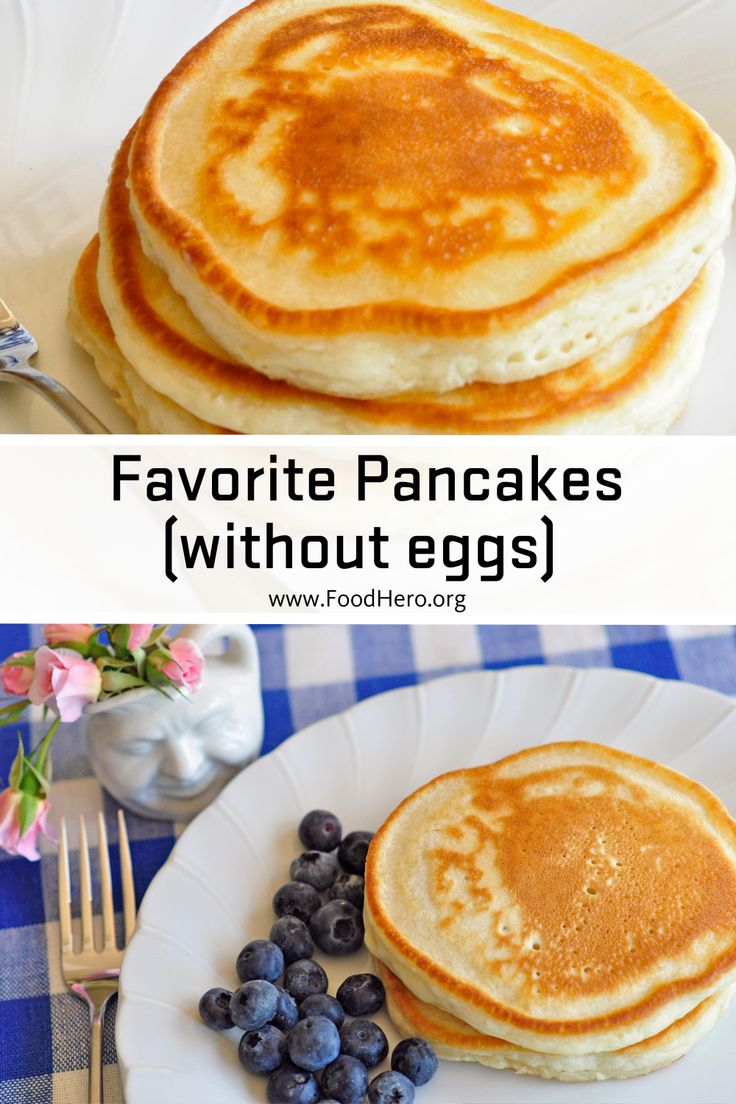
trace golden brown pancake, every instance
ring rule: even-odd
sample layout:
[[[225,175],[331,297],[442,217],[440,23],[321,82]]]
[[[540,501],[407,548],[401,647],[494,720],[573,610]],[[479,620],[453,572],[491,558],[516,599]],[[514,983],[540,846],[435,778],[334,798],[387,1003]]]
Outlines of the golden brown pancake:
[[[441,776],[405,800],[380,829],[371,845],[366,870],[366,944],[419,999],[439,1006],[478,1030],[540,1052],[569,1055],[618,1050],[659,1033],[712,995],[730,987],[736,979],[736,826],[718,800],[702,786],[664,767],[603,745],[564,742],[524,751],[494,764]]]
[[[472,381],[513,382],[564,369],[647,323],[681,295],[727,235],[733,191],[733,159],[704,121],[643,70],[576,38],[476,0],[349,0],[257,0],[196,46],[162,83],[145,110],[129,159],[132,206],[144,244],[210,334],[238,361],[312,391],[356,397],[451,390]]]
[[[270,379],[233,361],[202,328],[164,274],[143,252],[130,211],[126,178],[131,132],[116,158],[101,215],[102,258],[97,277],[120,351],[127,364],[125,375],[138,377],[137,392],[145,387],[169,398],[201,433],[206,424],[246,433],[462,433],[663,432],[679,414],[701,360],[704,341],[715,307],[720,279],[720,258],[714,260],[684,295],[649,326],[574,367],[533,380],[504,385],[474,384],[444,395],[414,393],[387,400],[354,400],[318,394]],[[91,254],[81,262],[80,280],[93,281]],[[152,398],[139,397],[143,417],[150,431]],[[174,431],[167,407],[158,423],[160,431]],[[185,433],[179,416],[176,431]]]
[[[227,431],[201,421],[144,383],[121,354],[104,308],[98,294],[96,275],[99,250],[99,243],[96,236],[89,244],[80,258],[70,288],[68,318],[68,327],[75,340],[93,359],[100,378],[111,390],[116,403],[134,421],[140,433],[214,434]]]
[[[495,1069],[510,1069],[517,1073],[571,1082],[624,1079],[643,1075],[670,1064],[682,1057],[711,1029],[729,1005],[732,991],[727,990],[709,998],[657,1035],[620,1050],[584,1055],[556,1055],[532,1051],[498,1038],[482,1034],[443,1010],[421,1001],[383,964],[374,959],[376,971],[385,985],[387,1009],[394,1024],[404,1037],[421,1037],[429,1042],[439,1057],[457,1061],[475,1061]]]

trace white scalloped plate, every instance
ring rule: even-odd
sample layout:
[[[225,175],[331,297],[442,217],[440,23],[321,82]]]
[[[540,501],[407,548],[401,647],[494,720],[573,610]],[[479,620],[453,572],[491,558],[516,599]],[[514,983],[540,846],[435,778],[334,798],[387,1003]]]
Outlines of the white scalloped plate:
[[[206,1099],[209,1104],[265,1101],[265,1084],[245,1074],[237,1061],[237,1032],[217,1036],[198,1021],[197,1000],[211,985],[233,986],[235,956],[246,940],[266,936],[273,919],[270,902],[299,846],[294,828],[305,811],[314,807],[334,808],[348,829],[375,829],[404,796],[443,771],[488,762],[527,746],[558,740],[592,739],[658,760],[709,786],[733,812],[736,805],[736,705],[723,695],[686,683],[661,680],[622,670],[530,666],[501,671],[460,674],[379,695],[306,729],[242,772],[185,832],[146,895],[122,971],[117,1041],[128,1104],[185,1104]],[[629,1082],[565,1085],[489,1070],[472,1063],[441,1063],[437,1077],[417,1094],[418,1103],[533,1102],[624,1104],[722,1104],[733,1099],[733,1039],[736,1015],[734,1006],[699,1045],[674,1067]],[[331,992],[345,975],[368,967],[366,952],[343,961],[322,959],[330,975]],[[381,1019],[393,1045],[397,1037],[385,1018]]]
[[[114,431],[129,432],[133,428],[97,378],[90,361],[66,333],[64,321],[68,283],[79,253],[96,228],[98,210],[114,151],[162,77],[186,50],[243,3],[236,0],[121,0],[1,0],[0,7],[3,88],[0,103],[2,170],[0,177],[0,292],[41,344],[38,365],[70,385]],[[736,145],[736,3],[732,0],[565,0],[506,0],[505,6],[573,32],[645,65],[705,116],[734,149]],[[705,365],[676,433],[736,434],[736,376],[732,369],[732,351],[736,342],[736,314],[728,306],[736,296],[736,247],[733,236],[725,249],[728,263],[720,313],[709,342]],[[42,401],[15,387],[0,391],[0,432],[69,432],[67,425]]]

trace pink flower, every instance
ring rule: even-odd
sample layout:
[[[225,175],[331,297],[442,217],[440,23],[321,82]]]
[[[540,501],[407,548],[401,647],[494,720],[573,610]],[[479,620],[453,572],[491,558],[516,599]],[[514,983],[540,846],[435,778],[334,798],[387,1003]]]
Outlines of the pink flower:
[[[86,644],[94,630],[94,626],[90,624],[59,624],[55,623],[43,625],[44,636],[50,646],[54,647],[63,644],[73,643]]]
[[[188,638],[177,638],[170,644],[169,649],[174,659],[166,662],[162,667],[162,671],[174,684],[186,687],[192,691],[196,691],[202,683],[204,664],[204,657],[198,645],[192,640]]]
[[[101,690],[101,674],[96,664],[70,649],[60,648],[55,650],[44,645],[37,650],[35,674],[28,691],[28,697],[35,705],[54,700],[62,721],[69,722],[77,720],[87,704],[97,701]]]
[[[17,657],[25,657],[33,654],[31,651],[15,653],[7,659],[0,670],[0,681],[4,692],[8,694],[23,697],[27,695],[34,673],[34,666],[13,665],[12,660]]]
[[[128,643],[128,648],[131,652],[136,650],[145,644],[149,637],[153,629],[153,624],[135,624],[130,626],[130,633]]]
[[[30,797],[8,787],[0,793],[0,846],[12,855],[18,855],[33,861],[39,861],[38,842],[41,831],[49,839],[53,841],[53,837],[47,828],[47,820],[50,804],[46,798],[30,798],[36,805],[33,821],[20,836],[20,807],[23,796]]]

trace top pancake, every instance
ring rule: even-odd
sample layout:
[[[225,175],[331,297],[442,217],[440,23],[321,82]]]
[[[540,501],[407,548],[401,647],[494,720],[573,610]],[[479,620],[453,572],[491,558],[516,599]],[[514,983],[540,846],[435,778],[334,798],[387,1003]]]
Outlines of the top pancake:
[[[576,1054],[619,1049],[658,1033],[736,978],[736,825],[713,795],[699,785],[663,767],[604,746],[573,742],[528,750],[486,767],[458,771],[433,781],[406,800],[388,819],[371,845],[366,871],[366,943],[418,998],[437,1005],[481,1031],[542,1052]]]
[[[360,396],[415,389],[446,390],[480,378],[497,382],[529,378],[568,366],[653,318],[685,289],[727,233],[733,184],[732,158],[703,121],[642,70],[575,38],[475,0],[331,3],[327,0],[257,0],[193,49],[164,81],[145,110],[129,160],[132,207],[143,241],[204,325],[235,357],[268,374],[323,392]]]
[[[474,383],[451,393],[405,392],[396,398],[353,399],[305,390],[267,377],[231,360],[196,320],[180,295],[174,291],[162,270],[144,254],[130,210],[126,181],[131,131],[116,156],[100,217],[99,266],[96,245],[84,255],[76,280],[77,315],[87,313],[87,329],[100,330],[93,313],[80,306],[91,297],[90,283],[97,284],[120,351],[130,363],[124,374],[134,371],[155,391],[170,398],[202,422],[243,433],[395,433],[656,432],[666,429],[683,405],[702,352],[702,345],[714,311],[720,284],[720,254],[711,259],[688,290],[651,323],[576,366],[535,379],[509,384]],[[155,401],[149,391],[138,419],[150,427]],[[172,410],[167,404],[159,429],[168,432]]]

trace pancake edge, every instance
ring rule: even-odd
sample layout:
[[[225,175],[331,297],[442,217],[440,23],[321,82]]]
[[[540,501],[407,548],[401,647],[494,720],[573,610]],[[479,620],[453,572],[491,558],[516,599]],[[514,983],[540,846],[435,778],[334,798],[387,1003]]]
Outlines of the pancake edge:
[[[369,849],[365,873],[365,942],[372,955],[387,965],[417,998],[440,1006],[484,1034],[497,1036],[533,1050],[557,1054],[577,1054],[619,1049],[656,1034],[704,1000],[736,982],[736,931],[730,949],[700,974],[661,984],[644,999],[603,1015],[573,1020],[551,1020],[527,1015],[495,998],[477,986],[463,980],[412,945],[389,918],[381,902],[377,884],[382,844],[397,820],[415,798],[451,778],[463,776],[478,768],[462,768],[440,775],[408,796],[396,807],[376,833]],[[589,741],[560,741],[521,750],[488,765],[501,768],[542,749],[561,749],[592,753],[615,764],[623,758],[638,768],[662,777],[663,782],[703,805],[736,851],[736,825],[721,802],[705,787],[674,770],[640,756]]]
[[[451,1061],[474,1061],[497,1070],[510,1070],[518,1074],[568,1082],[587,1082],[630,1079],[653,1072],[677,1061],[708,1033],[728,1007],[733,991],[728,989],[707,999],[657,1035],[617,1051],[561,1056],[536,1052],[478,1032],[459,1021],[457,1034],[438,1025],[432,1020],[432,1008],[421,1001],[378,959],[373,959],[375,970],[385,986],[387,1011],[392,1022],[403,1037],[420,1037],[427,1040],[440,1058]]]
[[[157,185],[157,144],[163,132],[165,109],[191,74],[234,24],[278,0],[255,0],[255,4],[231,17],[193,48],[164,80],[145,109],[129,160],[132,209],[144,242],[203,323],[235,357],[267,375],[314,390],[356,397],[378,396],[414,389],[447,391],[478,379],[502,383],[558,370],[582,359],[584,332],[590,329],[590,318],[601,319],[584,351],[589,354],[635,328],[629,314],[652,289],[665,289],[636,321],[643,325],[678,297],[727,235],[734,187],[733,156],[702,119],[652,76],[633,64],[569,34],[484,4],[483,0],[459,0],[465,9],[481,16],[490,10],[511,29],[541,28],[552,47],[605,69],[609,80],[638,98],[664,100],[689,123],[692,141],[702,152],[701,181],[687,200],[648,226],[642,242],[586,264],[526,300],[490,310],[459,311],[398,301],[314,310],[289,310],[253,294],[211,248],[203,234],[165,201]],[[576,346],[568,355],[557,349],[546,367],[535,359],[550,345],[550,333],[562,332]],[[521,344],[526,349],[523,363],[511,363]],[[330,356],[324,358],[325,337],[330,339]],[[341,363],[341,376],[335,377],[334,362]],[[611,304],[611,284],[618,294]]]

